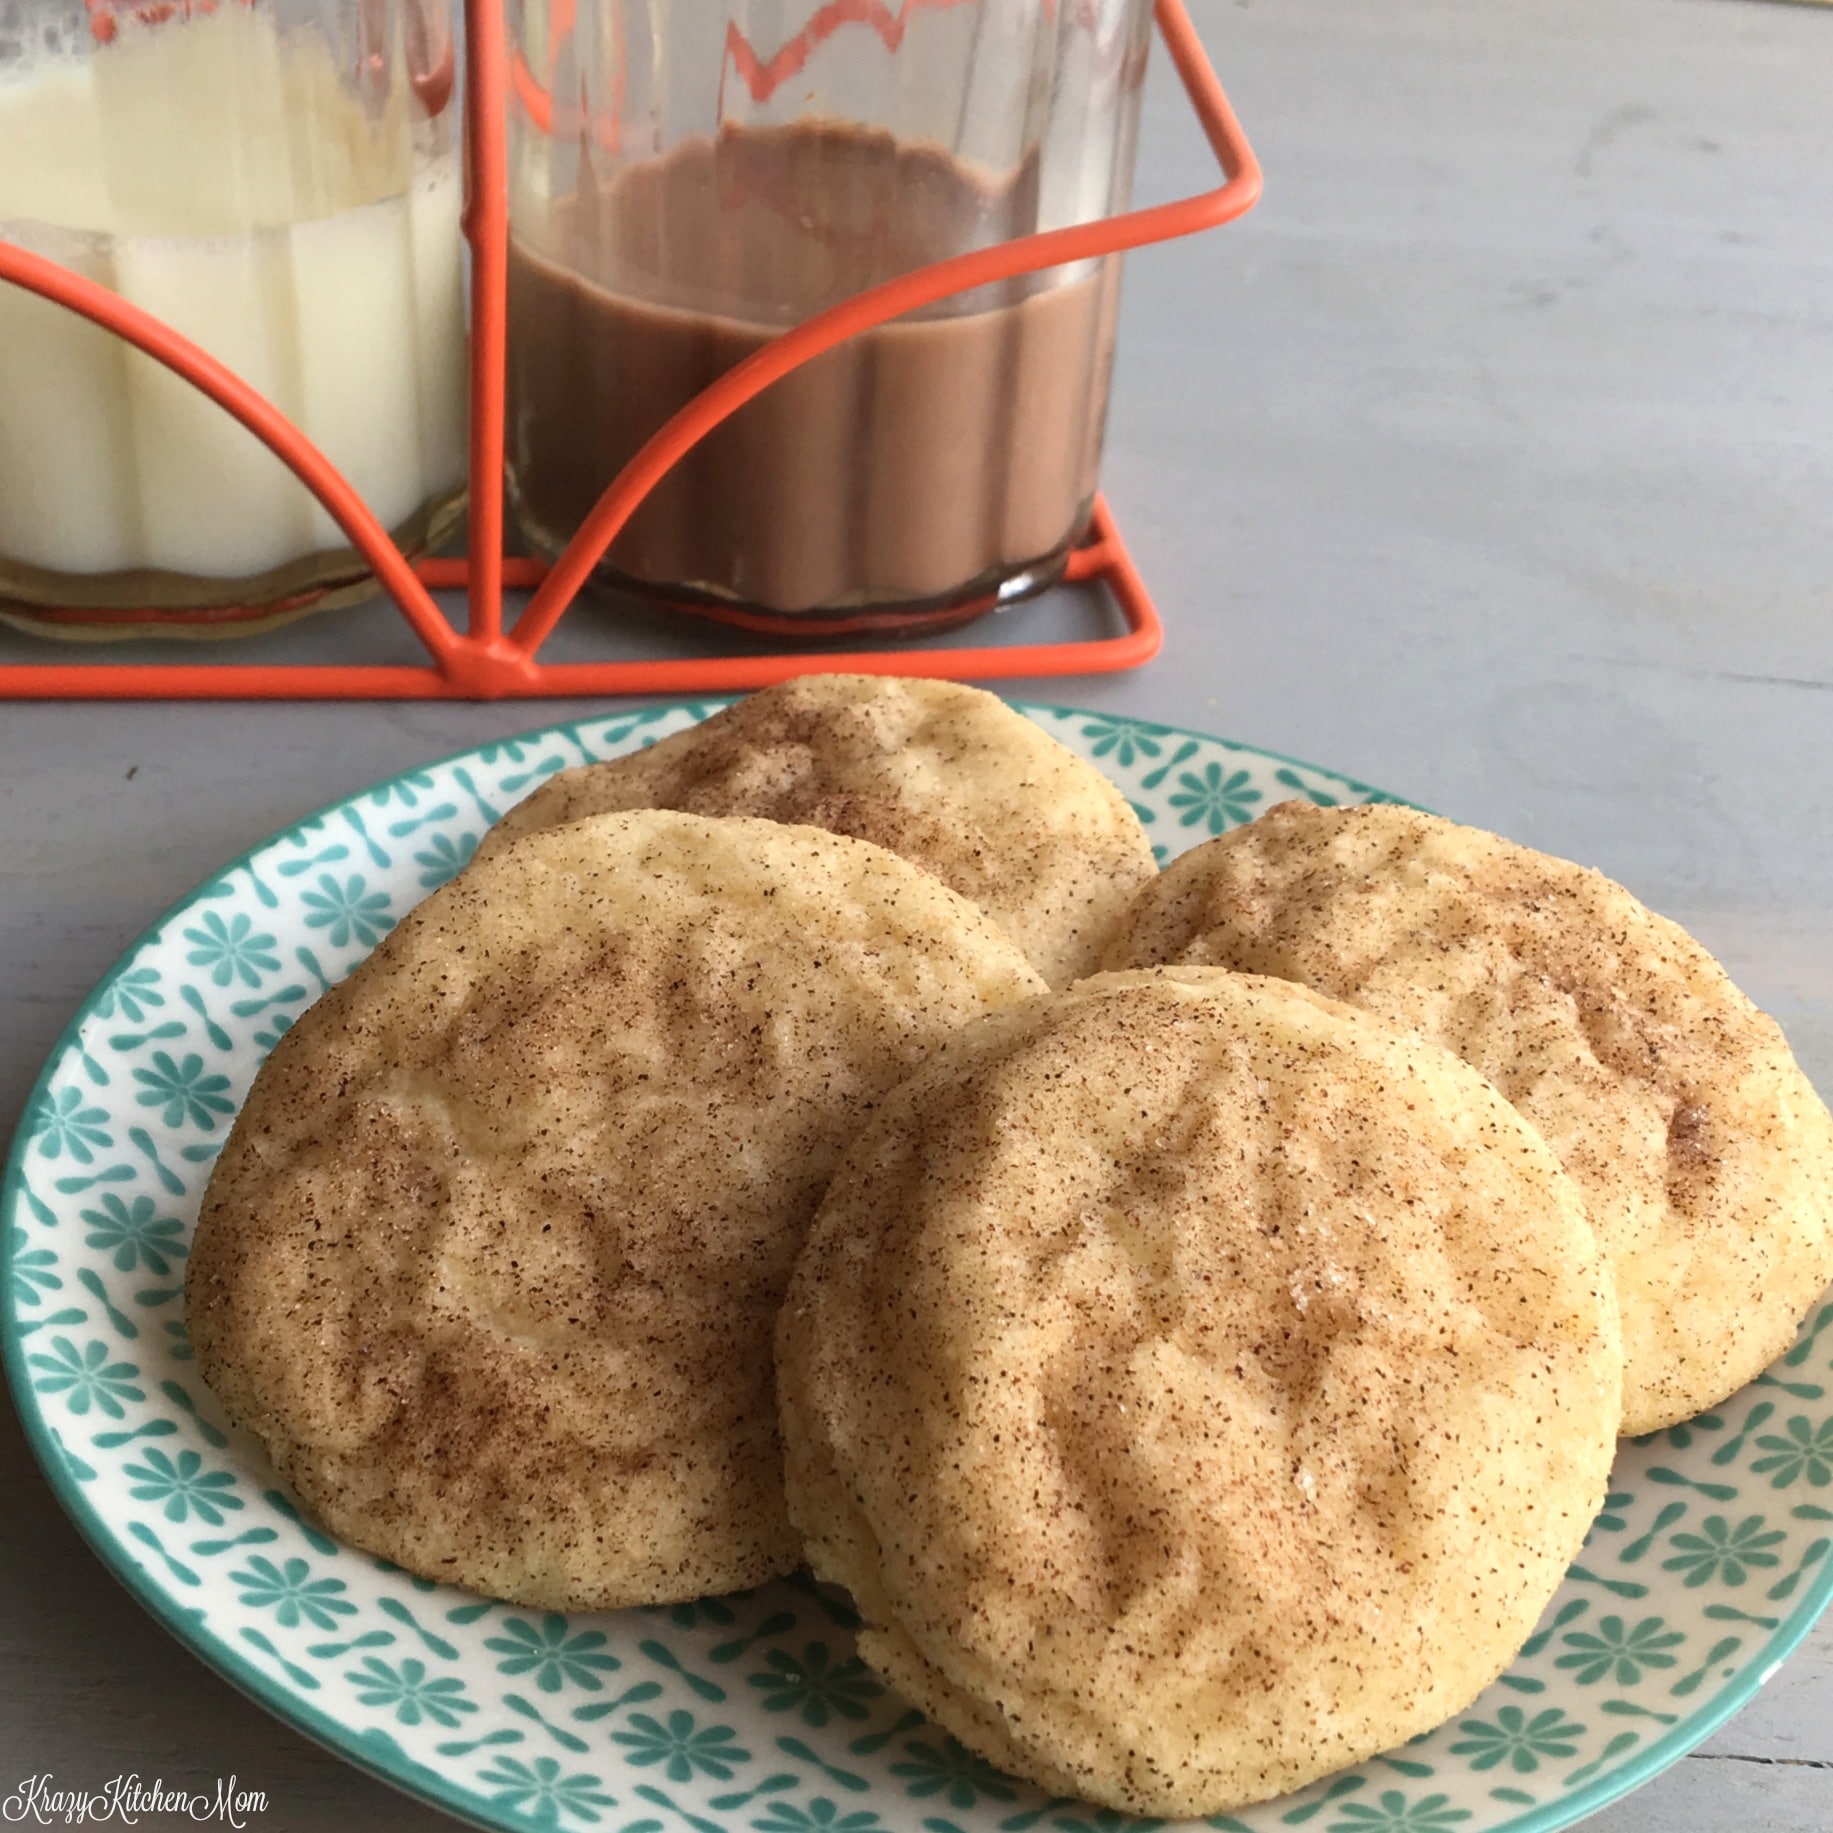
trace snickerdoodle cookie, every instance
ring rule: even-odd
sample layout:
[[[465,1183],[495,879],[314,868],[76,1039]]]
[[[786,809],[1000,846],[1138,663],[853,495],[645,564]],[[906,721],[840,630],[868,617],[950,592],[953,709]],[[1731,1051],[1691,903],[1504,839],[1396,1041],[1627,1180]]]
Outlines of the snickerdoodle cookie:
[[[983,1020],[952,1038],[883,1103],[840,1163],[792,1278],[776,1339],[789,1497],[817,1574],[849,1586],[864,1620],[861,1654],[971,1749],[1055,1792],[1159,1816],[1207,1815],[1269,1797],[1411,1737],[1464,1707],[1506,1666],[1558,1584],[1604,1497],[1620,1409],[1621,1351],[1609,1274],[1575,1190],[1544,1143],[1484,1079],[1444,1050],[1297,986],[1210,969],[1107,975]]]
[[[334,1532],[417,1573],[532,1605],[596,1607],[698,1598],[793,1569],[801,1552],[784,1510],[772,1370],[772,1323],[798,1247],[837,1155],[873,1104],[960,1023],[1043,989],[1016,946],[986,915],[923,871],[873,845],[805,828],[650,811],[601,817],[518,840],[432,895],[283,1038],[260,1073],[212,1178],[190,1261],[187,1320],[201,1370],[232,1415],[262,1438],[277,1467]]]
[[[1726,1398],[1787,1349],[1801,1320],[1833,1277],[1833,1123],[1773,1020],[1754,1007],[1699,943],[1597,872],[1398,805],[1326,810],[1291,802],[1179,859],[1139,897],[1106,958],[1114,969],[1166,962],[1209,963],[1296,981],[1381,1015],[1451,1049],[1486,1075],[1550,1143],[1580,1190],[1616,1274],[1626,1351],[1625,1433],[1639,1434],[1672,1424]]]
[[[1094,970],[1115,919],[1156,869],[1151,846],[1126,799],[1101,774],[993,694],[956,683],[885,676],[809,676],[764,690],[642,752],[561,773],[507,814],[482,843],[484,854],[518,835],[595,813],[650,806],[805,824],[872,841],[925,868],[996,918],[1053,986]]]

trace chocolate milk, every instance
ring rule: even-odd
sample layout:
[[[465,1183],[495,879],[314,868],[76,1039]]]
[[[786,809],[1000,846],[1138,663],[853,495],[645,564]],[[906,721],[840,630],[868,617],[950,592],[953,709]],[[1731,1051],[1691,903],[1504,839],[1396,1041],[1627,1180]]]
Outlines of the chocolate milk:
[[[1085,528],[1094,492],[1114,334],[1119,262],[1108,260],[1062,281],[1013,281],[865,334],[780,381],[704,440],[653,493],[608,552],[608,572],[666,597],[738,605],[776,617],[888,607],[942,612],[988,596],[1014,574],[1051,575]],[[863,288],[948,255],[1022,234],[1035,225],[1035,166],[993,187],[937,147],[903,144],[882,131],[809,121],[697,139],[554,205],[538,237],[511,241],[509,277],[509,440],[511,493],[528,538],[550,556],[563,546],[620,468],[676,409],[771,337]]]

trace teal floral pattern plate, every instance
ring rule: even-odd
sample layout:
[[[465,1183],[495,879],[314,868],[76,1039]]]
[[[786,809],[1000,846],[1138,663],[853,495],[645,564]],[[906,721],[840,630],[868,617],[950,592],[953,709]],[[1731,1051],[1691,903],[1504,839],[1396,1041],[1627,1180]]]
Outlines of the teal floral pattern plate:
[[[301,1010],[360,960],[418,899],[462,867],[488,823],[555,770],[632,750],[705,716],[715,702],[613,713],[493,744],[404,775],[308,818],[225,870],[158,923],[95,990],[51,1058],[17,1137],[1,1203],[6,1368],[27,1430],[58,1497],[108,1565],[185,1644],[284,1719],[387,1780],[483,1827],[690,1833],[1124,1833],[1125,1817],[1044,1796],[976,1761],[882,1686],[857,1658],[846,1601],[802,1578],[678,1608],[569,1616],[519,1609],[420,1581],[333,1540],[297,1512],[253,1443],[229,1426],[190,1362],[181,1307],[186,1245],[214,1156],[262,1058]],[[1580,1558],[1511,1670],[1456,1719],[1411,1744],[1275,1802],[1209,1822],[1216,1830],[1308,1828],[1314,1833],[1523,1833],[1570,1824],[1676,1759],[1746,1700],[1804,1634],[1833,1589],[1833,1303],[1825,1304],[1783,1360],[1715,1413],[1622,1450],[1608,1501]],[[1135,804],[1164,858],[1294,795],[1326,803],[1379,799],[1365,784],[1216,738],[1074,709],[1024,709],[1109,774]]]

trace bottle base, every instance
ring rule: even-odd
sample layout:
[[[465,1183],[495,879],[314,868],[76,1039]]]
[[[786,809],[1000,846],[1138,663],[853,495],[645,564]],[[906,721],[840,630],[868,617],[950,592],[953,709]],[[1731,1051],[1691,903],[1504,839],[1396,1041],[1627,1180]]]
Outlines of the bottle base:
[[[839,638],[912,638],[956,628],[1060,584],[1071,555],[1087,533],[1093,510],[1092,500],[1083,506],[1066,538],[1045,554],[1019,563],[1001,562],[946,593],[922,599],[821,606],[795,611],[755,603],[702,585],[662,585],[602,561],[589,578],[582,593],[600,607],[615,611],[620,600],[638,599],[651,608],[725,626],[777,642],[816,644]],[[551,562],[559,550],[523,520],[524,531]]]
[[[381,593],[381,585],[358,553],[348,548],[311,554],[255,578],[213,579],[147,569],[114,574],[78,575],[49,572],[0,556],[0,623],[28,634],[69,642],[94,643],[150,638],[207,641],[258,635],[317,612],[355,604]],[[389,534],[408,559],[416,559],[445,543],[463,520],[468,497],[463,489],[428,504]]]

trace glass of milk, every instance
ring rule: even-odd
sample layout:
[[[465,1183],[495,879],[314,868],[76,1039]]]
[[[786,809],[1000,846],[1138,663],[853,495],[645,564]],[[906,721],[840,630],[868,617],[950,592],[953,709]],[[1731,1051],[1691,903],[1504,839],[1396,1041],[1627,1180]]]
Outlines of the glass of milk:
[[[439,542],[463,512],[466,361],[460,227],[459,90],[447,0],[0,0],[0,235],[103,284],[194,340],[282,410],[328,456],[410,554]],[[65,309],[0,281],[0,619],[59,636],[240,633],[376,590],[366,565],[294,473],[220,408],[153,360]]]

